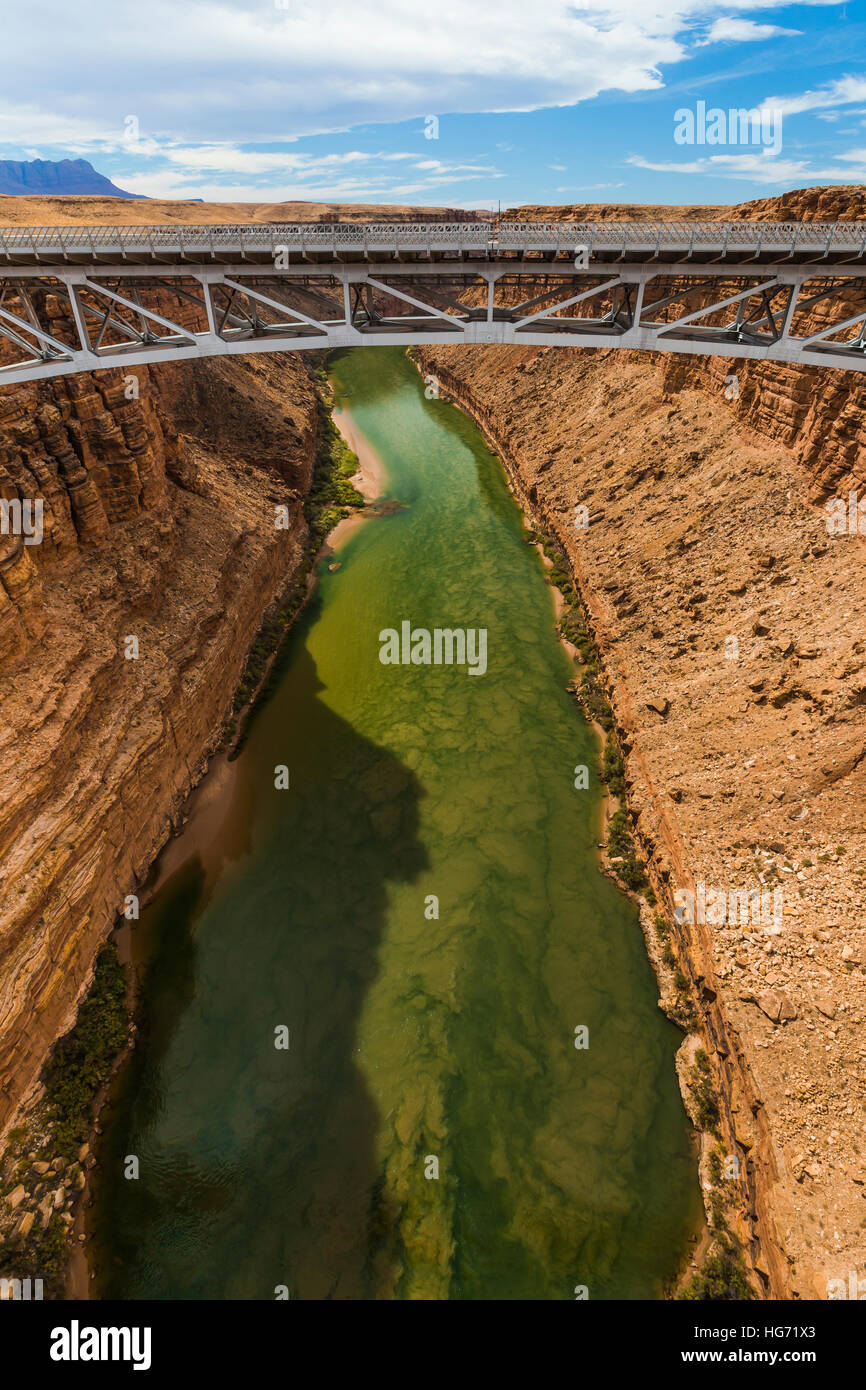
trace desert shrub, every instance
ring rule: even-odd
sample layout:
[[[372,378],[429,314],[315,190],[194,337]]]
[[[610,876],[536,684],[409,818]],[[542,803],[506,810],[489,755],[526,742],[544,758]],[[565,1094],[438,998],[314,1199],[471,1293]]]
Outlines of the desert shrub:
[[[741,1259],[734,1246],[726,1242],[708,1256],[701,1271],[692,1278],[689,1284],[677,1297],[682,1300],[705,1301],[719,1301],[754,1300],[757,1296],[750,1284]]]
[[[93,1101],[101,1085],[107,1080],[116,1056],[126,1040],[128,1024],[125,974],[114,943],[109,941],[96,957],[93,984],[79,1010],[75,1025],[57,1044],[42,1073],[48,1118],[52,1127],[54,1152],[72,1159],[91,1128]]]

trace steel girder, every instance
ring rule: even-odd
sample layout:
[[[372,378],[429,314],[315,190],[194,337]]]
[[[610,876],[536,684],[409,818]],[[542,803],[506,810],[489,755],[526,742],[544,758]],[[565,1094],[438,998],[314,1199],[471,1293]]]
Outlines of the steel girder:
[[[626,261],[548,262],[525,256],[505,259],[335,262],[300,261],[279,269],[242,262],[205,266],[193,263],[146,265],[123,262],[72,268],[62,264],[0,267],[0,385],[100,369],[229,354],[332,348],[371,344],[518,344],[665,351],[866,370],[866,262],[858,256],[830,266],[810,252],[756,266],[754,256],[702,262]],[[198,327],[185,326],[163,310],[165,297],[199,316]],[[795,317],[809,315],[821,303],[820,316],[794,332]],[[300,292],[305,309],[286,301]],[[863,302],[853,314],[852,296]]]

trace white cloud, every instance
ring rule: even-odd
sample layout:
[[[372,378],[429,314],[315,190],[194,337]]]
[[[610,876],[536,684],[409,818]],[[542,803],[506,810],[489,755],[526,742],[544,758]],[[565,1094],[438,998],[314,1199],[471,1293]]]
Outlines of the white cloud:
[[[407,120],[431,113],[519,110],[577,102],[609,87],[632,93],[660,86],[659,65],[683,58],[673,0],[658,0],[660,14],[637,21],[618,0],[598,0],[591,8],[564,0],[539,0],[531,9],[517,0],[500,0],[493,24],[488,8],[461,0],[438,0],[435,12],[409,0],[294,0],[288,10],[246,0],[116,0],[107,23],[105,0],[43,0],[38,26],[26,6],[4,13],[4,49],[16,59],[4,65],[4,93],[11,108],[32,101],[33,91],[52,92],[62,123],[121,133],[125,115],[135,113],[146,136],[160,132],[188,141],[231,138],[243,142],[334,130],[363,122]],[[28,136],[30,144],[50,138],[39,129]]]
[[[535,0],[499,0],[495,9],[463,0],[438,0],[433,10],[412,0],[293,0],[287,10],[261,0],[116,0],[107,11],[105,0],[41,0],[36,21],[33,6],[7,6],[4,15],[4,51],[13,57],[4,66],[4,97],[16,130],[0,133],[0,141],[33,144],[104,138],[118,142],[128,113],[137,115],[144,138],[161,136],[189,144],[220,140],[245,144],[341,130],[363,123],[420,119],[425,113],[496,112],[575,104],[606,91],[637,93],[662,87],[661,69],[688,57],[689,39],[711,22],[749,28],[751,21],[722,18],[732,8],[721,0]],[[52,93],[53,116],[33,111],[33,92]],[[737,10],[773,10],[781,0],[739,0]]]
[[[730,14],[765,15],[787,0],[537,0],[498,0],[495,11],[467,0],[438,0],[434,11],[411,0],[294,0],[284,10],[267,0],[117,0],[107,12],[105,0],[42,0],[35,6],[11,6],[4,13],[4,89],[0,104],[0,145],[50,154],[119,155],[111,176],[126,189],[161,196],[248,199],[402,196],[464,181],[501,179],[498,169],[478,160],[459,164],[436,159],[422,138],[424,114],[437,113],[445,149],[450,114],[516,111],[577,104],[603,93],[644,93],[662,88],[664,70],[688,57],[699,35],[709,44],[745,41],[796,32]],[[304,135],[344,132],[361,124],[418,120],[418,151],[307,154],[291,148]],[[817,91],[764,103],[789,113],[829,111],[866,98],[866,78],[846,77]],[[137,138],[126,138],[130,114],[137,120]],[[34,92],[50,94],[43,107],[34,103]],[[816,5],[835,5],[841,0],[805,0]]]
[[[243,173],[249,175],[305,171],[312,167],[333,168],[364,162],[378,157],[358,151],[318,155],[244,150],[233,144],[216,144],[197,146],[157,146],[147,153],[159,154],[173,165],[182,166],[187,172],[212,171]],[[135,154],[134,147],[128,147]]]
[[[638,155],[629,156],[627,163],[653,172],[722,177],[742,179],[770,187],[790,183],[840,182],[847,183],[866,178],[866,150],[857,150],[835,156],[839,160],[858,164],[859,168],[819,167],[812,166],[805,160],[778,158],[770,148],[732,154],[716,154],[682,162],[648,160]]]
[[[426,170],[416,179],[399,181],[389,172],[383,172],[373,159],[354,174],[347,166],[336,167],[326,158],[320,159],[311,158],[307,166],[290,171],[290,179],[283,181],[273,179],[266,185],[225,180],[203,182],[197,169],[162,169],[124,176],[122,182],[127,191],[161,199],[178,200],[198,198],[216,202],[337,201],[406,201],[416,197],[431,204],[442,201],[442,187],[475,180],[478,176],[474,169],[469,172],[460,172],[461,166],[438,165],[435,170]],[[497,170],[485,171],[485,177],[498,179],[503,177]]]
[[[773,185],[800,178],[806,167],[805,162],[768,157],[772,152],[757,151],[728,155],[715,155],[699,157],[689,161],[651,161],[635,155],[629,157],[627,162],[637,167],[659,173],[674,173],[691,175],[704,174],[719,176],[735,177],[769,185]]]
[[[417,152],[349,151],[320,154],[264,151],[244,149],[235,144],[178,145],[149,142],[141,143],[124,145],[123,149],[133,155],[158,156],[191,175],[201,171],[254,175],[308,173],[320,170],[324,173],[349,166],[374,163],[417,160]],[[464,169],[477,166],[456,165],[448,166],[439,161],[431,161],[415,165],[419,168]]]
[[[866,161],[866,151],[860,150],[832,154],[834,160],[857,165],[857,170],[840,168],[838,164],[818,168],[805,159],[780,158],[778,150],[768,145],[761,148],[741,149],[734,153],[716,153],[681,162],[648,159],[640,155],[631,155],[626,162],[634,166],[659,173],[711,176],[742,179],[772,188],[784,183],[849,182],[862,177]],[[767,97],[757,109],[765,113],[769,120],[768,129],[782,131],[781,118],[811,113],[825,120],[836,121],[841,113],[837,108],[866,100],[866,77],[846,75],[820,88],[795,95]]]
[[[4,102],[0,106],[0,146],[58,146],[66,148],[104,146],[120,143],[122,135],[122,124],[113,129],[104,121],[81,118],[39,108],[31,102]]]
[[[755,23],[754,21],[725,16],[714,21],[705,38],[701,42],[701,46],[716,42],[739,42],[762,41],[776,37],[800,35],[802,31],[772,25]]]
[[[421,161],[416,161],[413,167],[422,171],[439,174],[465,172],[487,175],[496,175],[497,171],[495,167],[473,164],[448,164],[444,161],[430,159]]]
[[[762,108],[776,110],[787,116],[830,109],[838,106],[866,100],[866,77],[850,75],[846,75],[817,90],[808,91],[799,95],[783,97],[775,96],[767,98],[762,104]]]

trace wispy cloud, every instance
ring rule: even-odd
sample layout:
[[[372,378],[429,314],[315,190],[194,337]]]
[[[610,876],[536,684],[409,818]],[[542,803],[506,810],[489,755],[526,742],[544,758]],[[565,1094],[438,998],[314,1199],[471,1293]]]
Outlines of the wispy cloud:
[[[763,108],[778,111],[785,117],[808,112],[817,112],[842,105],[866,101],[866,76],[858,75],[846,75],[822,87],[796,95],[767,97],[762,104]]]
[[[247,165],[243,157],[225,160],[196,159],[200,150],[175,150],[172,167],[155,167],[123,178],[127,191],[165,199],[205,198],[210,201],[225,202],[419,200],[434,203],[441,198],[443,187],[474,181],[483,175],[485,179],[499,179],[504,176],[492,165],[450,163],[438,160],[418,160],[417,154],[396,153],[389,155],[348,152],[343,154],[274,156],[274,163],[253,156]],[[241,182],[230,177],[231,173],[268,174],[264,182]],[[215,172],[219,177],[202,180],[202,172]],[[405,177],[410,168],[416,177]]]
[[[604,182],[594,184],[579,186],[558,186],[554,191],[558,193],[584,193],[615,189],[624,187],[623,182]]]
[[[736,18],[728,15],[715,20],[708,31],[705,38],[699,41],[700,46],[722,42],[748,42],[765,41],[776,37],[799,36],[803,31],[766,24],[759,24],[751,20]]]
[[[853,151],[835,156],[839,161],[850,161],[850,167],[818,166],[801,159],[787,159],[774,156],[771,148],[730,154],[714,154],[683,162],[650,160],[638,155],[629,156],[627,163],[653,172],[692,175],[712,175],[717,177],[742,179],[769,187],[797,183],[835,182],[848,183],[866,178],[866,150]]]
[[[771,188],[797,183],[832,182],[848,183],[866,176],[866,151],[834,152],[829,163],[820,163],[803,158],[781,157],[779,147],[766,145],[752,149],[728,147],[727,151],[704,154],[682,161],[649,158],[639,154],[631,154],[626,161],[630,165],[657,173],[741,179]],[[780,139],[783,119],[809,114],[834,124],[842,114],[849,116],[857,112],[840,112],[839,108],[866,100],[866,76],[846,75],[818,88],[797,94],[764,98],[754,109],[766,115],[768,130],[778,131]]]

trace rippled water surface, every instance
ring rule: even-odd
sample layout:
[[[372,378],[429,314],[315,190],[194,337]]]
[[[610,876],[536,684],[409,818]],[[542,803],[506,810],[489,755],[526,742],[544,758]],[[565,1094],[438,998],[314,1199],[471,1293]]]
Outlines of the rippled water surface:
[[[204,859],[193,849],[161,889],[136,929],[146,996],[145,1028],[108,1120],[91,1228],[99,1294],[127,1298],[271,1298],[280,1284],[295,1298],[570,1299],[585,1284],[591,1298],[655,1298],[676,1269],[698,1215],[697,1186],[673,1062],[678,1035],[661,1015],[634,907],[595,868],[600,797],[572,786],[575,764],[597,765],[597,749],[564,690],[572,669],[555,636],[552,598],[500,469],[473,424],[446,402],[425,400],[421,378],[397,349],[369,348],[334,363],[339,397],[388,470],[388,491],[404,508],[366,522],[345,545],[337,572],[324,570],[314,603],[289,640],[276,690],[259,714],[235,772],[222,825]],[[382,666],[378,633],[407,619],[417,627],[486,627],[488,673],[476,678],[455,667]],[[274,789],[276,764],[290,768],[290,790]],[[273,1047],[278,1024],[291,1030],[288,1051]],[[577,1025],[589,1027],[589,1050],[572,1045]],[[140,1178],[124,1178],[124,1158],[140,1160]],[[438,897],[439,919],[424,914],[429,896]]]

